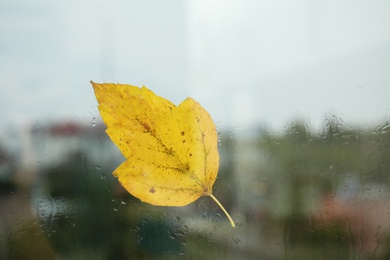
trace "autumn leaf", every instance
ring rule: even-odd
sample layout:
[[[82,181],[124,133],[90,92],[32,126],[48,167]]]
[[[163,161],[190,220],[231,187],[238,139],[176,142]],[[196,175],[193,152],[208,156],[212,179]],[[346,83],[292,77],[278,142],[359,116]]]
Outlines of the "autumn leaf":
[[[144,202],[160,206],[184,206],[193,202],[202,196],[210,196],[223,210],[234,228],[235,224],[227,212],[217,199],[212,195],[212,187],[217,177],[219,164],[218,144],[216,128],[208,112],[201,107],[199,103],[190,98],[185,99],[181,104],[177,106],[165,99],[156,95],[150,90],[145,87],[141,88],[129,85],[108,83],[99,84],[91,81],[99,107],[100,114],[107,127],[106,131],[110,138],[118,147],[126,159],[113,173],[127,191]]]

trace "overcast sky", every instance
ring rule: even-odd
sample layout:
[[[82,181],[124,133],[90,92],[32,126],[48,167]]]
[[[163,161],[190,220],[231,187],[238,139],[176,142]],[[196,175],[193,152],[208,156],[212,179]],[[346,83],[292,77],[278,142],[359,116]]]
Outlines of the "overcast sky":
[[[390,119],[390,1],[314,1],[308,0],[286,1],[215,0],[201,1],[148,0],[140,1],[100,1],[2,0],[0,4],[0,127],[4,127],[36,122],[68,119],[90,124],[98,114],[95,99],[89,81],[110,81],[135,85],[145,85],[156,93],[178,104],[188,96],[195,98],[209,111],[219,128],[234,126],[240,129],[263,122],[273,129],[279,129],[295,118],[300,117],[310,122],[316,128],[328,113],[336,114],[349,124],[367,125]]]

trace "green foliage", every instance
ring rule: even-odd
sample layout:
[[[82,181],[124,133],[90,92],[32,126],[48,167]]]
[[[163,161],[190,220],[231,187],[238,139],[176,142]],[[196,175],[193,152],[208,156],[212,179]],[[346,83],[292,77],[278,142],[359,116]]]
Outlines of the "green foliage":
[[[378,191],[385,192],[390,189],[390,180],[388,176],[390,169],[390,127],[388,122],[374,129],[363,129],[348,127],[338,118],[332,116],[326,118],[323,129],[319,133],[313,132],[303,121],[297,121],[290,124],[282,134],[267,133],[259,139],[260,148],[266,152],[267,163],[260,175],[272,176],[270,186],[275,187],[277,196],[269,196],[269,210],[284,223],[284,235],[293,249],[288,256],[297,257],[301,259],[302,255],[295,255],[300,249],[310,247],[313,252],[321,252],[324,248],[335,249],[335,256],[341,254],[345,257],[351,256],[352,247],[369,241],[361,241],[362,237],[356,237],[350,232],[361,232],[362,226],[357,224],[358,231],[350,230],[349,225],[355,225],[349,217],[351,213],[336,213],[324,224],[318,216],[324,205],[322,200],[328,195],[332,197],[339,196],[337,192],[348,192],[344,189],[340,190],[341,184],[346,176],[355,176],[359,181],[358,193],[350,194],[351,206],[356,205],[368,195],[363,194],[365,186],[376,185]],[[357,221],[366,218],[366,209],[360,208],[355,211]],[[381,197],[374,197],[372,203],[376,204]],[[373,208],[382,212],[379,206]],[[386,232],[383,237],[390,237]],[[354,185],[352,182],[345,185]],[[377,218],[383,218],[379,214]]]
[[[236,137],[232,131],[221,132],[219,147],[221,159],[218,177],[214,186],[215,193],[227,208],[239,216],[237,234],[216,236],[217,232],[223,230],[223,223],[218,214],[219,210],[212,201],[199,200],[191,207],[198,207],[200,214],[193,216],[185,209],[181,213],[174,208],[168,210],[146,205],[124,191],[111,173],[122,158],[101,160],[111,151],[106,145],[107,137],[89,138],[90,133],[79,137],[84,145],[63,157],[58,163],[42,170],[43,187],[39,199],[44,201],[37,211],[49,242],[60,257],[76,259],[88,256],[97,259],[149,259],[154,257],[169,258],[184,254],[187,258],[213,254],[217,257],[226,258],[226,251],[236,247],[244,259],[247,255],[262,258],[311,259],[326,259],[324,252],[331,258],[347,259],[357,255],[355,251],[360,241],[349,228],[352,220],[340,217],[324,220],[317,216],[324,206],[323,198],[329,195],[335,197],[347,176],[355,176],[359,181],[359,194],[353,194],[353,199],[364,199],[363,186],[376,185],[384,192],[390,189],[390,124],[386,122],[374,128],[360,128],[347,126],[340,118],[330,116],[324,120],[323,129],[315,131],[302,121],[291,122],[281,133],[270,132],[263,129],[256,139]],[[241,251],[242,244],[257,238],[254,243],[267,243],[260,249],[247,248]],[[379,239],[383,248],[388,248],[389,232],[380,230]],[[210,228],[204,228],[205,219],[202,214],[214,215]],[[174,222],[178,214],[183,218],[180,223]],[[9,243],[19,243],[13,236]],[[277,256],[271,256],[275,250],[280,251]],[[358,210],[356,214],[364,212],[366,208]],[[247,240],[239,240],[245,235]],[[189,223],[197,223],[189,227]],[[383,249],[384,255],[389,253]]]

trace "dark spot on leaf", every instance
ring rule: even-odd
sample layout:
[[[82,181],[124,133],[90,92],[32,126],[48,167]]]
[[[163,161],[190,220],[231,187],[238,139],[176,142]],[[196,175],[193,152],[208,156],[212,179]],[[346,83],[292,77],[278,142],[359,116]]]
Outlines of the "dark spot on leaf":
[[[150,132],[151,128],[150,127],[147,123],[141,122],[141,124],[147,132]]]
[[[189,156],[192,156],[192,153],[190,153]]]
[[[185,132],[183,131],[182,130],[181,135],[184,136]]]
[[[155,193],[155,189],[153,187],[148,191],[151,193]]]
[[[187,140],[182,140],[183,143],[187,142],[185,141]]]
[[[165,153],[169,155],[173,155],[174,153],[172,148],[166,148],[165,151]]]

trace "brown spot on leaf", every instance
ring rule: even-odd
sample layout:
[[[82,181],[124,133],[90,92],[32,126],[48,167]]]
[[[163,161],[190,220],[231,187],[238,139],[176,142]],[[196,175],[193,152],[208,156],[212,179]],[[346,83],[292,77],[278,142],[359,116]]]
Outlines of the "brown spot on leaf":
[[[153,186],[149,191],[151,193],[155,193],[155,190]]]
[[[145,122],[141,122],[141,124],[147,132],[150,132],[151,130],[150,126],[146,123]]]
[[[168,148],[168,150],[167,148],[165,152],[170,155],[173,155],[174,153],[173,149],[172,148]]]

